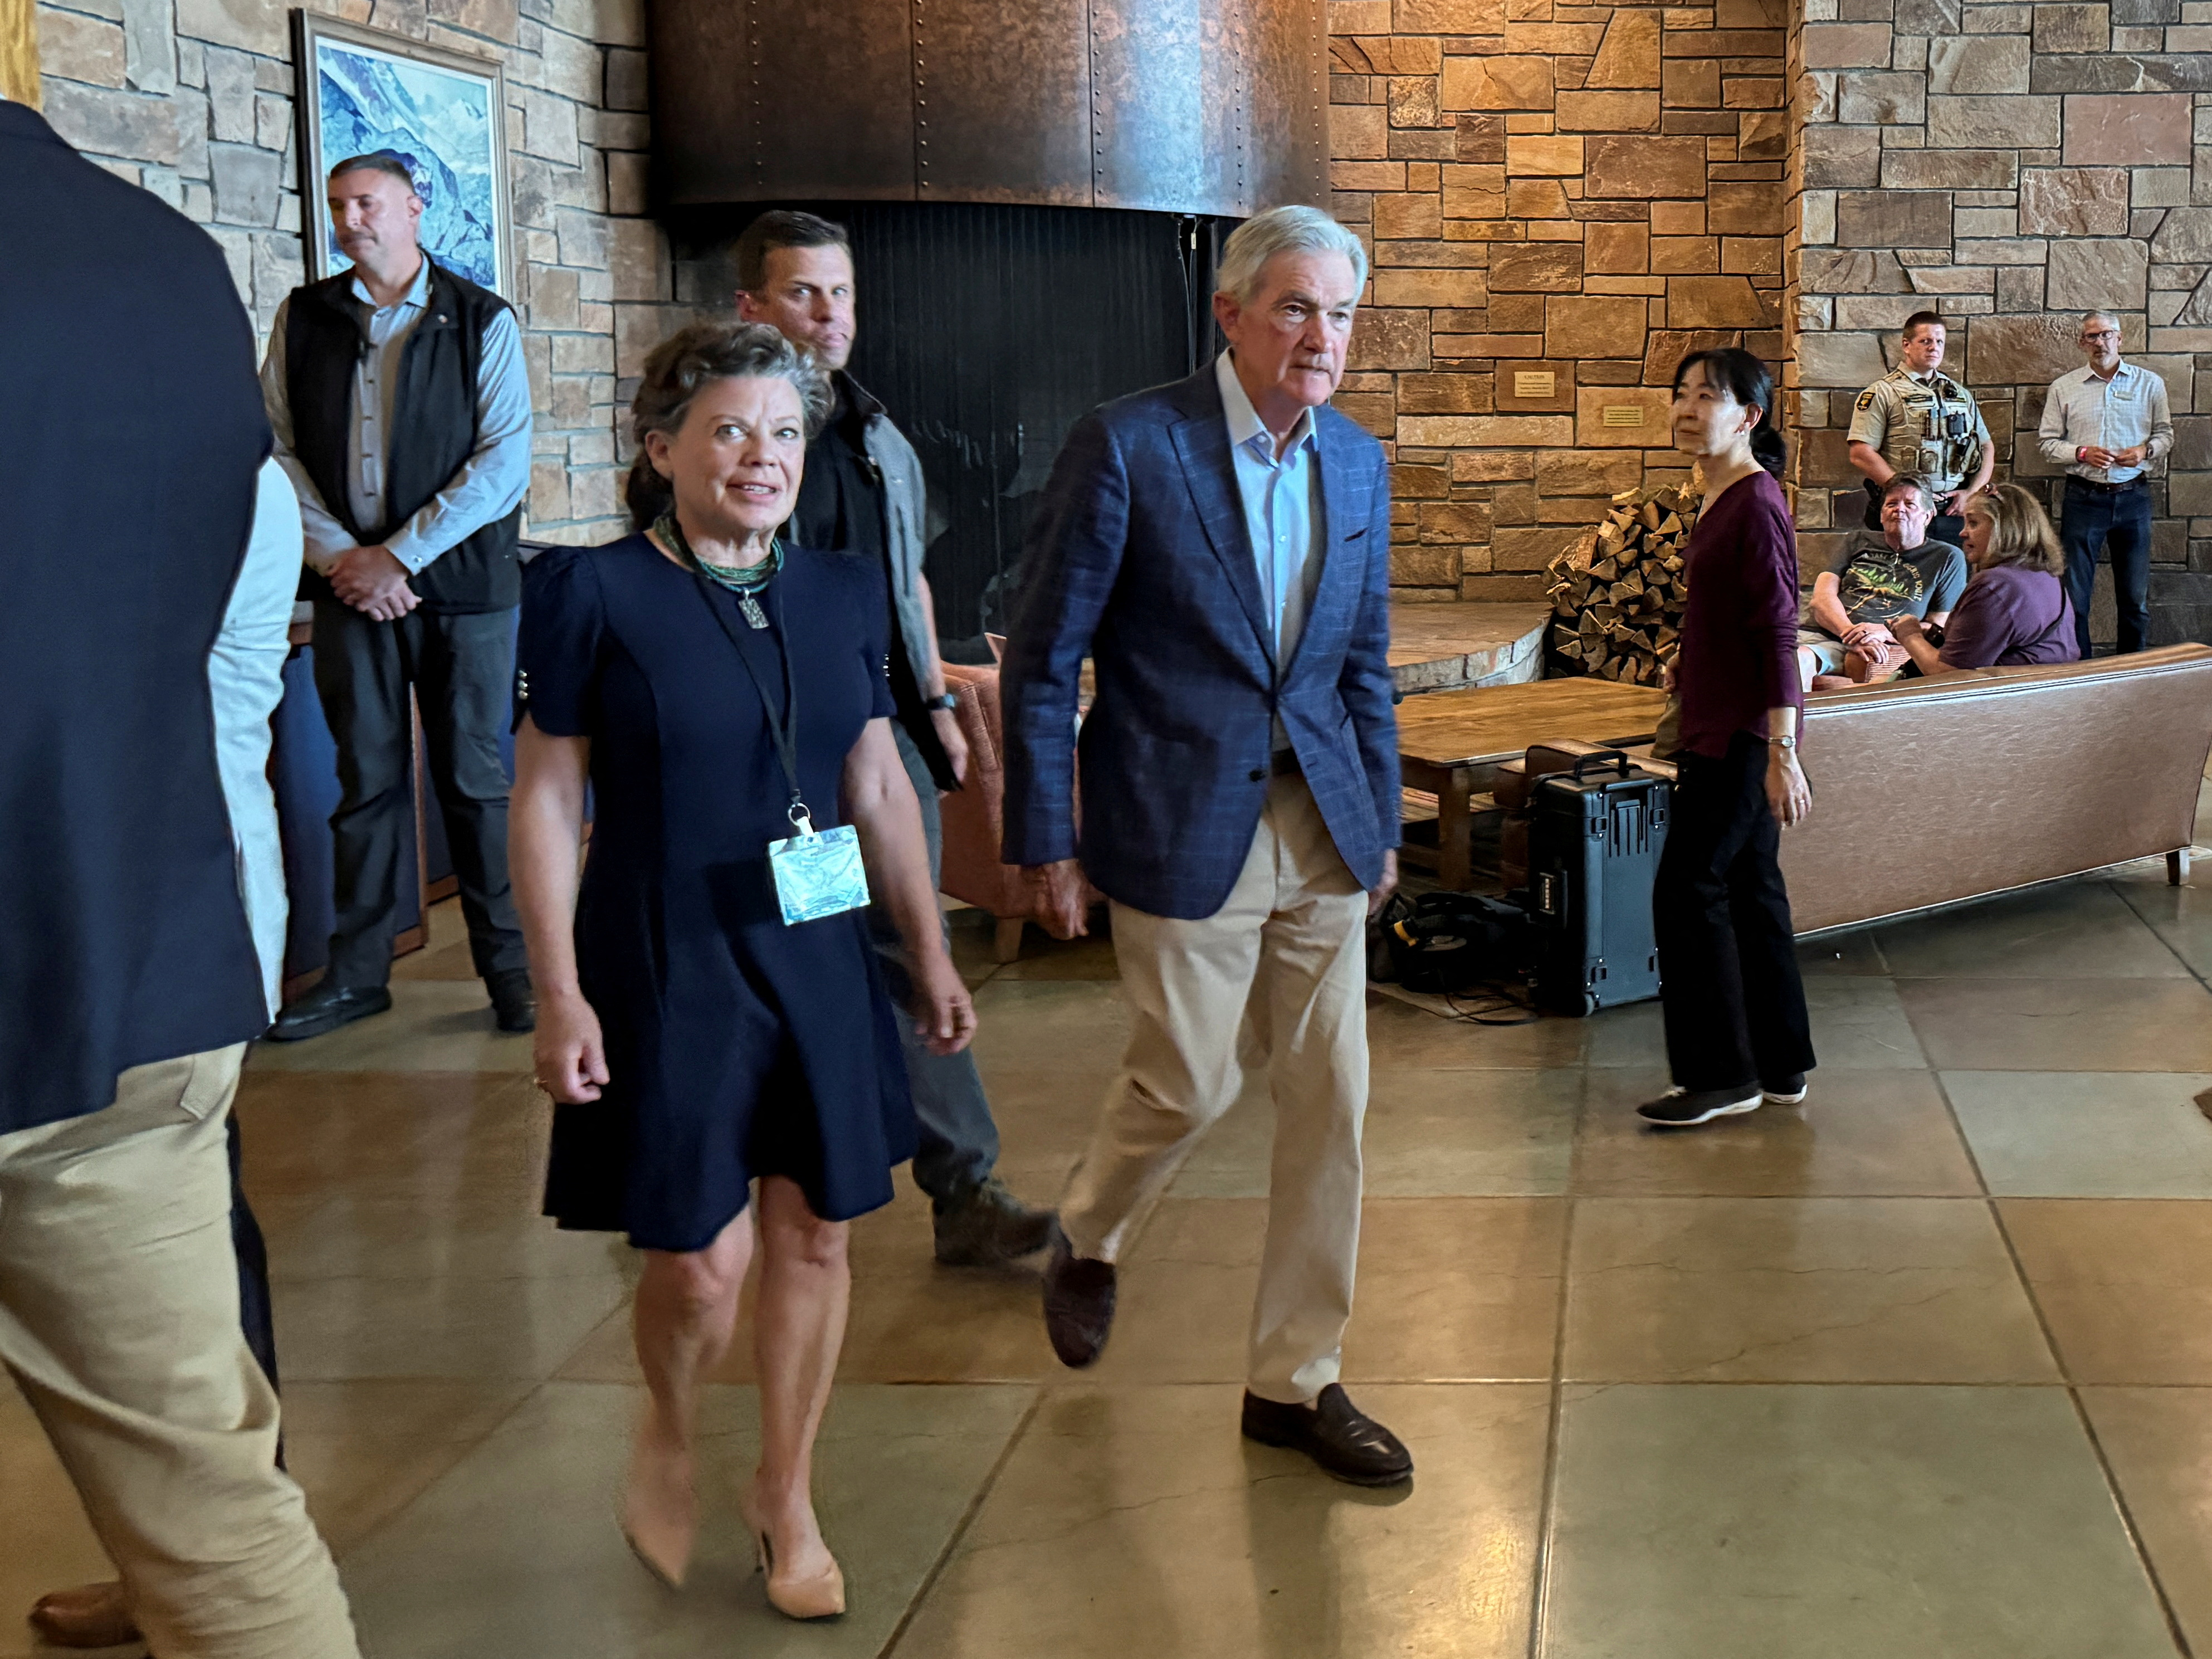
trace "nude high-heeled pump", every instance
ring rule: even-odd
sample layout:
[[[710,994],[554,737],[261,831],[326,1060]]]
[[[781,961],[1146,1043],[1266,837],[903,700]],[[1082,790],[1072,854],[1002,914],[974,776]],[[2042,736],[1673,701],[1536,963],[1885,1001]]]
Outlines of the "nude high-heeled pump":
[[[823,1571],[804,1578],[779,1573],[767,1528],[759,1520],[748,1498],[740,1500],[741,1511],[755,1544],[758,1566],[765,1577],[768,1601],[778,1612],[794,1620],[816,1620],[842,1616],[847,1609],[844,1578],[834,1558]]]
[[[672,1522],[642,1498],[638,1484],[642,1453],[634,1448],[631,1467],[616,1507],[616,1520],[624,1539],[639,1562],[667,1589],[679,1590],[684,1587],[696,1539],[696,1498],[686,1492],[688,1513]]]

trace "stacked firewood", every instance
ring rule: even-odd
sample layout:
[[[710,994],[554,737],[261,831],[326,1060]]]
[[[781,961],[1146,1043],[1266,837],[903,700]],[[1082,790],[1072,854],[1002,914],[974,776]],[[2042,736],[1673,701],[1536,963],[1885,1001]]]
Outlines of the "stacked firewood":
[[[1551,673],[1597,677],[1633,684],[1658,684],[1661,661],[1676,644],[1686,594],[1685,554],[1702,495],[1692,483],[1650,490],[1633,489],[1615,495],[1607,516],[1550,564],[1548,594],[1554,606],[1550,637]]]

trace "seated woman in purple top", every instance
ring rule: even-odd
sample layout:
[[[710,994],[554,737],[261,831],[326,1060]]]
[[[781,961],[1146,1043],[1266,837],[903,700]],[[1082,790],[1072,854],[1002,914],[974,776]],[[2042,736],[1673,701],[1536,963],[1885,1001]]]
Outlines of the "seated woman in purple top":
[[[1803,699],[1796,659],[1799,571],[1790,511],[1775,477],[1784,462],[1784,443],[1769,416],[1776,395],[1767,369],[1747,351],[1729,348],[1692,354],[1674,376],[1672,417],[1674,447],[1698,459],[1706,496],[1687,545],[1688,596],[1679,652],[1669,665],[1670,684],[1680,690],[1680,734],[1671,822],[1655,883],[1654,908],[1672,1089],[1638,1110],[1654,1124],[1683,1128],[1775,1103],[1802,1102],[1814,1058],[1787,896],[1778,863],[1780,828],[1804,821],[1812,799],[1795,750]]]
[[[1940,650],[1915,620],[1893,631],[1923,676],[1932,678],[1982,667],[2063,663],[2079,659],[2073,612],[2062,578],[2065,567],[2063,548],[2041,505],[2028,490],[2014,483],[1989,487],[1966,504],[1962,538],[1969,562],[1975,573],[1948,621]]]

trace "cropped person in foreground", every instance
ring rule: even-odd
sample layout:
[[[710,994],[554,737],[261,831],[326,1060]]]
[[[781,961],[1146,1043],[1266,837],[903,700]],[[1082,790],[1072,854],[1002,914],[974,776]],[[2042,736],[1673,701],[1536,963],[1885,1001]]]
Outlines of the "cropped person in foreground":
[[[1354,1407],[1337,1380],[1352,1300],[1361,1202],[1361,1133],[1368,1092],[1364,921],[1395,887],[1401,794],[1387,643],[1390,489],[1382,447],[1327,403],[1340,379],[1367,263],[1358,239],[1316,209],[1280,207],[1250,219],[1228,239],[1213,307],[1230,349],[1190,379],[1111,402],[1075,425],[1057,461],[1025,559],[1032,574],[1004,662],[1006,759],[1005,858],[1029,872],[1048,927],[1063,938],[1085,931],[1085,875],[1111,898],[1115,947],[1135,1027],[1089,1148],[1072,1176],[1045,1281],[1045,1316],[1056,1353],[1071,1367],[1095,1361],[1111,1330],[1119,1251],[1185,1154],[1240,1093],[1239,1030],[1252,1022],[1276,1115],[1268,1231],[1250,1331],[1243,1433],[1303,1451],[1340,1480],[1379,1486],[1410,1479],[1413,1459],[1394,1435]],[[1084,658],[1095,660],[1097,696],[1081,731],[1082,827],[1075,826],[1077,694]]]
[[[1898,638],[1923,676],[1933,678],[1983,667],[2062,663],[2080,659],[2079,637],[2065,576],[2067,556],[2039,502],[2023,486],[2008,483],[1990,487],[1966,505],[1965,538],[1968,558],[1975,571],[1953,617],[1940,649],[1909,619],[1897,629]]]
[[[0,1359],[53,1445],[125,1589],[128,1612],[161,1659],[355,1659],[357,1647],[343,1591],[298,1486],[278,1467],[279,1403],[243,1334],[228,1125],[246,1045],[270,1021],[252,923],[268,916],[246,882],[224,793],[224,730],[210,659],[240,580],[270,431],[253,379],[252,331],[220,249],[185,217],[74,153],[33,110],[0,102],[0,216],[11,234],[0,283],[9,348],[0,359],[0,543],[6,550],[9,597],[0,616]],[[68,464],[83,454],[122,457],[85,488]]]
[[[261,972],[268,1018],[277,1013],[289,910],[276,807],[267,770],[272,741],[271,716],[280,700],[303,539],[296,498],[282,466],[272,459],[261,465],[248,546],[209,661],[217,756],[240,884]],[[273,1386],[278,1376],[265,1243],[241,1185],[241,1139],[234,1113],[228,1122],[228,1152],[231,1179],[230,1229],[235,1256],[242,1332],[256,1362]],[[46,1641],[67,1649],[112,1647],[142,1640],[124,1582],[115,1579],[49,1593],[37,1601],[28,1620]]]
[[[684,1582],[698,1525],[694,1437],[700,1384],[727,1351],[754,1241],[750,1185],[757,1181],[762,1273],[755,1322],[762,1407],[762,1463],[740,1502],[776,1608],[796,1619],[842,1613],[845,1586],[811,1505],[811,1461],[845,1327],[850,1286],[845,1223],[892,1200],[891,1167],[913,1155],[914,1127],[901,1045],[864,922],[871,888],[896,915],[915,965],[914,1014],[938,1053],[963,1048],[974,1033],[973,1006],[945,951],[914,793],[891,733],[882,580],[863,562],[788,552],[779,539],[801,477],[807,435],[829,409],[828,385],[811,362],[768,326],[706,322],[687,327],[650,355],[632,409],[639,453],[628,496],[639,533],[601,548],[546,552],[528,570],[522,622],[513,863],[540,1005],[535,1075],[556,1102],[546,1207],[564,1226],[622,1231],[647,1255],[635,1302],[635,1341],[650,1394],[621,1503],[622,1528],[641,1561],[672,1588]],[[855,830],[869,884],[806,882],[791,856],[835,851]],[[589,860],[578,878],[586,782],[597,805]]]
[[[1798,565],[1790,508],[1777,480],[1784,446],[1771,416],[1777,392],[1765,367],[1751,354],[1733,348],[1695,352],[1676,371],[1672,427],[1676,447],[1698,459],[1706,494],[1688,546],[1689,599],[1671,677],[1681,696],[1681,740],[1670,824],[1655,882],[1654,903],[1671,1089],[1637,1109],[1654,1125],[1685,1128],[1773,1103],[1802,1103],[1814,1062],[1787,896],[1778,865],[1779,830],[1808,817],[1812,796],[1796,750],[1803,699],[1796,663]]]

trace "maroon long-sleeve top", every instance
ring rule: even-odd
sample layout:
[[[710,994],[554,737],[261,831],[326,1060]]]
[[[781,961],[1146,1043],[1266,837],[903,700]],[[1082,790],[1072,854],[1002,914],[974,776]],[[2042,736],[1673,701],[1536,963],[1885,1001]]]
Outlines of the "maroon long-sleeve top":
[[[1765,738],[1767,710],[1790,705],[1802,711],[1803,696],[1796,667],[1796,645],[1799,606],[1797,555],[1791,515],[1780,485],[1762,469],[1738,481],[1705,504],[1692,531],[1687,554],[1688,591],[1675,678],[1681,695],[1681,732],[1684,747],[1701,755],[1719,758],[1738,731]]]

